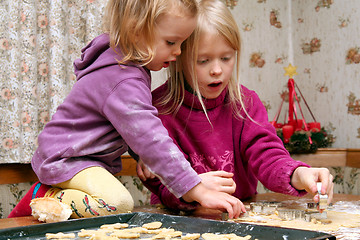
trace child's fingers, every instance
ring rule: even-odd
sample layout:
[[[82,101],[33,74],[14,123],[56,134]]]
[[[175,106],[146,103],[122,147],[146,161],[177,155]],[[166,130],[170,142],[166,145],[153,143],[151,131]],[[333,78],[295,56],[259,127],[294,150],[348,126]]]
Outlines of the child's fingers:
[[[234,200],[238,200],[236,201],[232,201],[232,204],[231,202],[233,209],[233,216],[231,217],[229,215],[229,218],[237,218],[239,217],[243,209],[243,207],[245,211],[245,207],[244,207],[242,202],[237,199]]]
[[[322,183],[322,187],[321,190],[322,194],[329,194],[331,187],[333,179],[333,176],[332,176],[327,168],[321,168],[321,170],[319,172],[319,181],[323,182]]]
[[[142,169],[146,178],[147,179],[151,179],[155,178],[155,175],[148,170],[148,168],[144,167],[142,168],[144,169]]]
[[[236,185],[233,179],[232,180],[233,174],[234,173],[231,173],[223,171],[215,171],[210,173],[214,176],[217,177],[217,181],[220,185],[225,186],[232,187]]]
[[[231,178],[223,178],[220,180],[222,185],[224,186],[228,186],[232,187],[237,185],[236,184],[235,181]]]
[[[235,213],[234,212],[232,205],[228,202],[226,202],[224,203],[224,207],[226,211],[227,213],[228,211],[229,217],[230,219],[234,218]]]
[[[220,181],[220,191],[221,191],[225,192],[229,194],[233,194],[234,193],[236,189],[236,185],[235,180],[234,182],[232,178],[222,178],[218,181]]]
[[[328,203],[329,205],[332,201],[333,197],[333,191],[334,185],[332,181],[333,181],[333,178],[331,174],[331,180],[330,187],[328,189],[328,194],[327,192],[328,196]]]
[[[138,176],[142,181],[146,181],[148,179],[152,179],[156,177],[153,173],[149,171],[149,170],[141,160],[139,160],[139,162],[137,164],[136,169]]]
[[[143,181],[146,181],[147,178],[145,177],[144,173],[140,164],[137,164],[136,169],[138,177]]]
[[[223,192],[231,195],[232,194],[235,192],[236,188],[234,187],[221,187],[220,190],[220,192]]]
[[[236,189],[236,185],[235,182],[232,182],[232,183],[221,185],[220,190],[221,191],[229,194],[233,194],[234,193]]]
[[[234,197],[229,195],[228,199],[227,197],[227,202],[229,205],[226,204],[228,208],[226,209],[229,214],[229,217],[230,219],[237,218],[240,216],[241,212],[246,212],[245,207],[242,202],[238,199]]]
[[[222,171],[213,171],[212,173],[216,176],[226,178],[232,178],[234,174],[229,172],[224,171],[220,170]]]
[[[321,190],[322,194],[327,194],[328,196],[328,203],[330,203],[332,202],[333,194],[334,183],[333,182],[333,177],[328,170],[329,169],[324,169],[326,170],[321,171],[319,175],[319,180],[321,180],[322,186]]]
[[[215,202],[212,203],[216,205],[211,208],[216,208],[228,212],[229,216],[230,219],[237,218],[241,214],[242,208],[242,202],[238,199],[228,194],[224,193],[219,193],[215,204]]]

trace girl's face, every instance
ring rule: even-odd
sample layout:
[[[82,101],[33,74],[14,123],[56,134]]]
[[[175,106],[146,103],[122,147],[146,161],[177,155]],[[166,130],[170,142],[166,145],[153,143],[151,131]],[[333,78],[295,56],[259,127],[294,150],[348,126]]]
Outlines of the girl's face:
[[[228,84],[232,75],[233,70],[236,59],[236,52],[223,37],[215,33],[206,32],[201,34],[200,37],[197,60],[195,67],[195,74],[196,74],[200,92],[203,97],[207,99],[214,99],[218,97],[226,87]],[[190,68],[185,66],[184,73],[186,79],[191,79]],[[194,89],[192,81],[188,81],[189,85]],[[191,64],[190,60],[187,64]]]
[[[160,17],[159,18],[156,29],[155,46],[155,52],[153,60],[145,66],[151,71],[158,71],[169,66],[169,63],[176,60],[176,56],[180,55],[181,51],[180,47],[183,41],[188,38],[195,28],[196,24],[196,18],[187,16],[180,16],[171,13],[167,13]]]

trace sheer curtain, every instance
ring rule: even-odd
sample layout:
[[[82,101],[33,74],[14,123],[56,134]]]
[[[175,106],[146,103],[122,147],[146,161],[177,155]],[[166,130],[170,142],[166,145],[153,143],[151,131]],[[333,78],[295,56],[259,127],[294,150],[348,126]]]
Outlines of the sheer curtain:
[[[0,102],[1,136],[0,163],[29,163],[37,146],[37,137],[39,133],[68,93],[75,81],[75,77],[73,73],[73,61],[81,55],[80,51],[87,43],[101,32],[101,20],[106,0],[49,0],[45,1],[27,0],[1,0],[0,5],[0,89],[1,93]]]

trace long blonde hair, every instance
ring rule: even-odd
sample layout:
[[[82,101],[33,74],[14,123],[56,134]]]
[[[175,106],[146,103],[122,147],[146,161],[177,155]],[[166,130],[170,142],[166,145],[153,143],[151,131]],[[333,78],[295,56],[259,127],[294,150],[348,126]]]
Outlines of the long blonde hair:
[[[169,70],[168,93],[156,104],[163,105],[167,105],[166,110],[160,114],[176,113],[184,99],[185,81],[183,70],[186,63],[190,67],[191,79],[187,79],[187,81],[192,81],[193,90],[194,90],[201,104],[206,115],[207,115],[206,109],[202,99],[194,67],[197,62],[199,43],[201,33],[206,32],[215,32],[222,36],[236,52],[236,61],[233,73],[227,88],[229,99],[233,111],[236,117],[243,118],[241,114],[241,109],[244,109],[246,115],[248,115],[245,109],[239,84],[239,76],[241,44],[240,33],[237,24],[230,11],[221,0],[201,0],[199,3],[199,8],[197,26],[193,33],[191,35],[182,45],[182,54],[178,56],[176,62],[170,65]],[[241,108],[238,107],[240,103]],[[168,104],[172,102],[170,106]]]
[[[109,34],[110,38],[110,45],[112,48],[119,47],[123,55],[122,63],[129,61],[133,61],[143,65],[145,65],[152,61],[154,54],[154,42],[156,31],[156,27],[157,21],[161,15],[171,13],[185,15],[192,17],[196,16],[197,12],[197,4],[196,0],[109,0],[106,7],[103,22],[103,31]],[[138,43],[139,38],[147,40],[146,42]]]

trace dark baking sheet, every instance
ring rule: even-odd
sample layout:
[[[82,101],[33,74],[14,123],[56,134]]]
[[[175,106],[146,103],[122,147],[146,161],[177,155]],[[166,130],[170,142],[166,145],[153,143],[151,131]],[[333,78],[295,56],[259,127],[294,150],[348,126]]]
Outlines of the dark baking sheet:
[[[137,226],[141,226],[145,223],[156,221],[161,221],[164,228],[173,228],[184,233],[234,233],[240,236],[252,235],[252,239],[265,240],[278,239],[288,240],[295,239],[297,240],[302,239],[323,240],[327,239],[332,240],[337,237],[321,232],[300,230],[256,225],[252,224],[227,222],[223,221],[208,220],[189,217],[139,212],[137,213],[131,213],[84,219],[63,221],[65,222],[42,224],[38,225],[4,229],[0,230],[0,240],[7,239],[30,239],[45,239],[45,233],[53,233],[62,232],[64,233],[77,232],[83,229],[97,229],[102,225],[120,222],[127,223],[132,227]],[[77,238],[81,240],[86,238]]]

